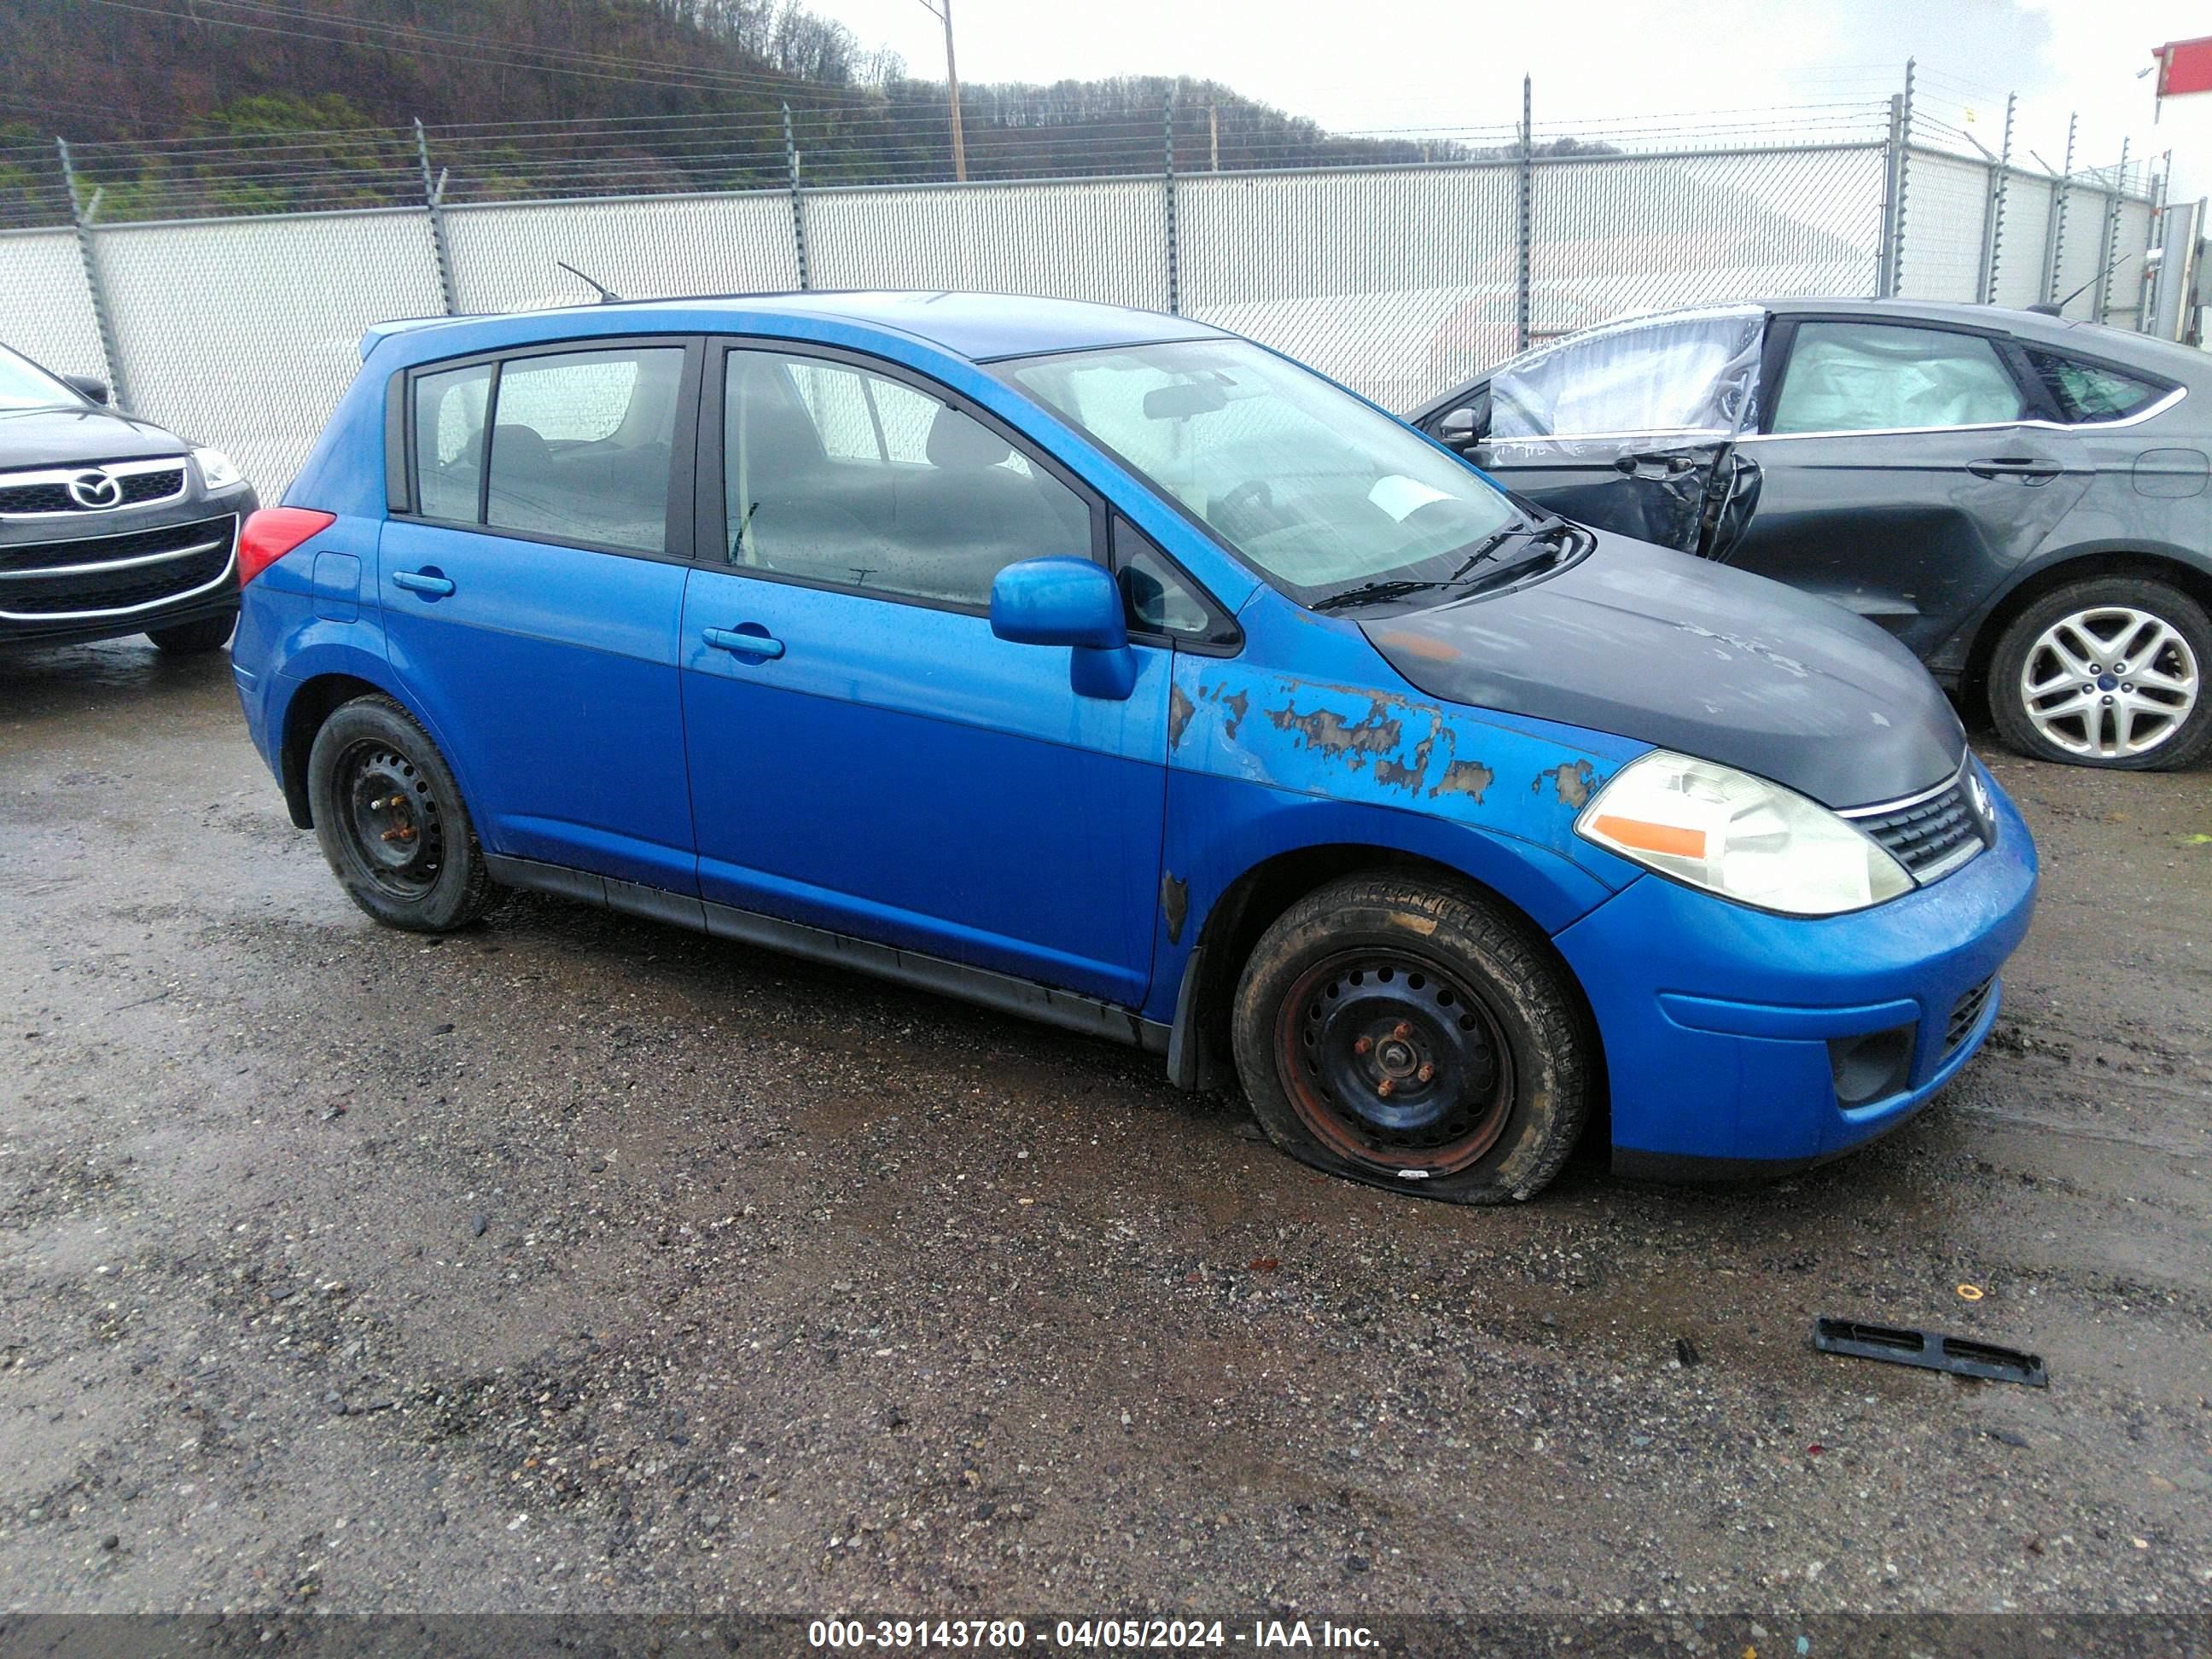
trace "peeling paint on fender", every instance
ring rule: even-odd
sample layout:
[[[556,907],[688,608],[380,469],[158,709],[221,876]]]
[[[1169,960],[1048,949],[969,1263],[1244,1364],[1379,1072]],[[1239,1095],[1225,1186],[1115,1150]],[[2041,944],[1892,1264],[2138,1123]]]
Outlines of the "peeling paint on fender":
[[[1479,761],[1454,761],[1445,768],[1443,777],[1429,792],[1431,798],[1449,792],[1468,795],[1478,805],[1482,804],[1486,791],[1496,775],[1491,768]]]
[[[1170,872],[1164,872],[1161,884],[1160,902],[1170,942],[1180,944],[1188,915],[1188,888],[1187,880],[1176,877]]]
[[[1172,684],[1170,690],[1169,738],[1170,750],[1179,747],[1195,708],[1194,704],[1179,684]]]
[[[1532,781],[1532,792],[1540,793],[1544,781],[1550,779],[1559,799],[1569,806],[1578,809],[1584,805],[1595,792],[1596,781],[1594,769],[1588,761],[1578,759],[1539,773]]]
[[[1267,719],[1279,729],[1301,733],[1306,747],[1314,751],[1342,756],[1355,769],[1364,765],[1370,756],[1388,755],[1399,748],[1402,740],[1402,722],[1388,713],[1385,700],[1373,697],[1367,713],[1356,723],[1349,723],[1339,711],[1323,706],[1300,714],[1295,697],[1282,707],[1267,710]]]

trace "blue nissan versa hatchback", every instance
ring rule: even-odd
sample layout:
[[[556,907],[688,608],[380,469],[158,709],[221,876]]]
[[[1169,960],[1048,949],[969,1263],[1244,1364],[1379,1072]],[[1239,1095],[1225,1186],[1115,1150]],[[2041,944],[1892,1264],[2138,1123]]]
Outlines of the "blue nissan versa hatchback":
[[[1902,1121],[1959,1071],[1996,1018],[1997,971],[2027,927],[2037,873],[2032,840],[1920,665],[1873,624],[1772,582],[1547,517],[1362,399],[1263,348],[1188,319],[1092,305],[964,295],[810,295],[635,304],[372,329],[362,369],[285,499],[246,530],[235,672],[252,736],[350,896],[380,922],[433,933],[467,924],[503,885],[544,890],[876,973],[1154,1049],[1185,1087],[1239,1080],[1278,1144],[1321,1168],[1408,1193],[1474,1203],[1528,1197],[1552,1177],[1592,1116],[1604,1114],[1618,1169],[1747,1174],[1835,1155]]]

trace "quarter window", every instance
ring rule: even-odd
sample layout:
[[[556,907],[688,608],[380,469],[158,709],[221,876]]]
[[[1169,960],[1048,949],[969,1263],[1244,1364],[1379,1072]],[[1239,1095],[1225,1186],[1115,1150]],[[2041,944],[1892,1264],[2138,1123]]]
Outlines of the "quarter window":
[[[489,405],[491,366],[477,366],[423,376],[416,382],[414,417],[419,512],[428,518],[468,523],[478,521],[485,421]]]
[[[1990,340],[1975,334],[1884,324],[1808,322],[1798,325],[1775,406],[1771,430],[1778,434],[1950,428],[2015,422],[2026,414],[2021,391]]]
[[[727,357],[724,422],[726,555],[732,565],[890,596],[984,607],[998,570],[1017,561],[1052,555],[1091,556],[1090,509],[1074,492],[1023,459],[1006,440],[979,422],[912,386],[845,365],[744,349]]]
[[[665,550],[673,435],[684,352],[679,347],[583,352],[514,359],[503,364],[495,392],[494,423],[490,435],[487,522],[492,527],[653,553]]]
[[[2130,377],[2113,369],[2030,347],[2026,353],[2038,377],[2059,408],[2063,419],[2070,423],[2094,423],[2120,419],[2134,414],[2163,394],[2165,387]]]

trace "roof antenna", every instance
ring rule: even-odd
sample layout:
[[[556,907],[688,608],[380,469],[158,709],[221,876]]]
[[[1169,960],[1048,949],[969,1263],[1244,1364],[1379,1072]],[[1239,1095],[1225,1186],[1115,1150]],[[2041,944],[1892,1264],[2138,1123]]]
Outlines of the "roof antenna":
[[[557,266],[576,276],[598,292],[600,303],[616,303],[621,301],[621,296],[605,285],[565,261],[555,260]]]

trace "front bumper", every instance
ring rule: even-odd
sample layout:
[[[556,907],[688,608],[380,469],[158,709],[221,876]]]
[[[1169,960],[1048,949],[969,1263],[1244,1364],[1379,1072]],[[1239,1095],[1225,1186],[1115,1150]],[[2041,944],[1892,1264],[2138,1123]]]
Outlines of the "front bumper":
[[[1998,825],[1996,843],[1957,872],[1899,899],[1844,916],[1796,919],[1759,912],[1647,874],[1556,937],[1589,997],[1601,1034],[1609,1081],[1614,1168],[1625,1173],[1678,1177],[1771,1175],[1845,1152],[1905,1121],[1957,1074],[1994,1025],[1999,999],[1993,981],[2029,927],[2039,872],[2033,840],[2014,805],[1990,782]],[[1911,1051],[1897,1087],[1856,1106],[1838,1100],[1828,1042],[1911,1025]]]
[[[209,495],[190,486],[179,500],[154,507],[11,520],[0,526],[0,645],[58,645],[130,635],[237,611],[239,601],[235,561],[238,531],[258,503],[252,489],[242,485]]]

